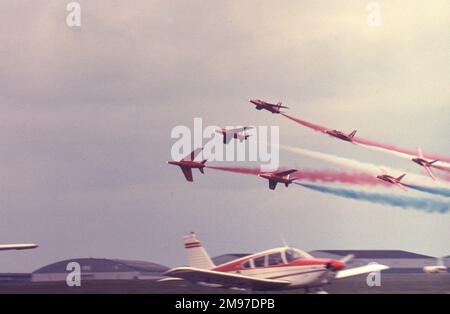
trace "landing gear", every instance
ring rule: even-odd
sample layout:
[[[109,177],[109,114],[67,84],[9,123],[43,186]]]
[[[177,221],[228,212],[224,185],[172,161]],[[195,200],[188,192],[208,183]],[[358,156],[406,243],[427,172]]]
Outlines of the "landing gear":
[[[328,292],[320,288],[305,288],[305,294],[328,294]]]

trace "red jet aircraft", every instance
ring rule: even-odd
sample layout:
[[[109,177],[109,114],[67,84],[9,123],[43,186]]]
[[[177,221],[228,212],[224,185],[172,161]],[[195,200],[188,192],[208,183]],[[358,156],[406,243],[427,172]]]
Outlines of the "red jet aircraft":
[[[197,168],[203,175],[206,161],[208,161],[206,159],[200,162],[198,162],[194,161],[195,157],[204,149],[202,148],[197,148],[184,158],[182,160],[178,161],[167,161],[168,164],[175,165],[180,167],[187,181],[191,182],[193,181],[192,170],[193,168]]]
[[[228,144],[231,140],[232,138],[237,139],[238,139],[242,142],[250,137],[250,135],[245,133],[246,130],[251,129],[254,127],[250,127],[246,126],[247,127],[244,127],[232,129],[221,128],[216,130],[216,133],[219,133],[223,135],[223,142],[224,144]]]
[[[353,142],[353,138],[357,131],[358,130],[355,130],[349,134],[348,135],[338,130],[326,130],[325,133],[329,135],[340,139],[345,141],[352,142]]]
[[[290,179],[290,174],[295,172],[298,170],[296,169],[291,169],[289,170],[277,172],[265,172],[258,174],[258,176],[269,180],[269,188],[273,191],[276,187],[277,183],[284,183],[287,188],[289,184],[291,184],[295,179]]]
[[[407,174],[403,174],[397,178],[394,177],[387,174],[381,174],[383,175],[378,175],[377,178],[384,181],[394,184],[401,188],[401,189],[405,191],[407,190],[405,186],[404,185],[400,183],[401,179]]]
[[[354,256],[349,255],[339,260],[327,258],[315,258],[306,252],[298,249],[285,246],[268,250],[253,254],[219,265],[215,265],[202,245],[193,233],[184,237],[184,243],[186,250],[189,266],[172,268],[164,274],[169,277],[159,281],[169,281],[184,280],[197,284],[211,287],[236,288],[264,291],[297,289],[301,288],[308,292],[312,290],[321,293],[327,293],[320,288],[335,280],[384,270],[390,267],[380,264],[370,264],[345,270],[347,264]]]
[[[424,167],[427,172],[433,180],[436,180],[436,178],[431,169],[432,164],[438,161],[439,160],[428,161],[424,159],[423,153],[421,148],[419,146],[418,151],[418,157],[416,158],[412,158],[412,161],[418,164],[419,165]]]
[[[264,109],[269,111],[272,113],[281,113],[280,108],[289,109],[289,107],[284,106],[283,107],[281,102],[279,102],[276,104],[272,104],[259,99],[251,99],[248,101],[255,105],[257,110],[260,110]]]

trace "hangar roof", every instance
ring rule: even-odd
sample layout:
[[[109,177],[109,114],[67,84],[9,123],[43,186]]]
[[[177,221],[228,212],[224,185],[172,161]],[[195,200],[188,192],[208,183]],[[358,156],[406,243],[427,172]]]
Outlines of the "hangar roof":
[[[344,256],[354,254],[356,258],[406,258],[410,259],[419,258],[436,258],[431,256],[419,254],[411,252],[399,250],[317,250],[310,252],[313,256],[315,252],[321,252],[335,255]]]
[[[97,258],[73,258],[50,264],[34,271],[33,273],[67,273],[67,265],[72,262],[76,262],[80,264],[82,271],[91,272],[125,272],[134,271],[158,273],[162,273],[168,270],[168,267],[158,264],[144,261],[128,260],[115,259]]]

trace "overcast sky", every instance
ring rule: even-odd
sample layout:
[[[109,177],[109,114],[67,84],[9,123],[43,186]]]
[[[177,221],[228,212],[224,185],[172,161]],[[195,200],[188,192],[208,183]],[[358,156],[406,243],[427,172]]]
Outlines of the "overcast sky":
[[[66,1],[0,1],[0,167],[0,243],[35,242],[41,247],[33,251],[1,252],[0,272],[32,271],[51,262],[74,257],[100,257],[148,260],[172,266],[186,263],[180,237],[194,229],[212,256],[228,252],[252,252],[280,245],[280,232],[290,245],[306,249],[400,249],[438,256],[449,255],[450,214],[433,214],[343,199],[305,190],[296,185],[270,192],[261,178],[207,170],[203,176],[194,170],[194,183],[185,182],[179,169],[162,163],[170,158],[172,128],[177,125],[193,127],[193,117],[202,117],[205,125],[279,125],[282,144],[336,154],[366,162],[386,164],[414,172],[422,171],[409,161],[334,140],[304,128],[280,116],[254,110],[246,100],[253,98],[281,101],[290,106],[292,115],[330,127],[351,131],[357,129],[360,136],[413,149],[419,145],[426,151],[450,155],[450,149],[450,2],[446,0],[420,1],[403,0],[381,1],[381,26],[368,27],[366,1],[283,1],[282,5],[274,1],[81,1],[81,28],[71,28],[66,25]],[[334,169],[330,166],[281,151],[282,166]]]

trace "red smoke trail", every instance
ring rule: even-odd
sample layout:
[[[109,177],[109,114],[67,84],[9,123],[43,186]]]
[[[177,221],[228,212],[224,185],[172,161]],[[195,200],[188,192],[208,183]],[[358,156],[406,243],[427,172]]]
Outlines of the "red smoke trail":
[[[441,166],[437,165],[432,165],[431,167],[442,171],[449,172],[450,172],[450,168],[448,167]]]
[[[367,139],[362,138],[358,137],[354,137],[353,140],[356,143],[362,144],[364,145],[376,147],[401,153],[417,157],[417,152],[415,151],[401,148],[394,145],[386,144]],[[282,115],[302,125],[312,129],[316,131],[324,132],[331,130],[327,128],[322,126],[321,126],[290,116],[286,114],[282,113]],[[432,154],[424,154],[424,157],[428,159],[444,161],[450,163],[450,157],[442,155]]]
[[[367,139],[356,137],[353,140],[354,142],[365,145],[382,148],[385,149],[402,153],[413,156],[417,156],[417,152],[415,151],[402,148],[398,147],[394,145],[386,144]],[[439,160],[441,161],[450,162],[450,157],[441,155],[434,154],[424,153],[424,157],[428,159]]]
[[[256,175],[262,172],[260,170],[259,168],[251,168],[233,167],[221,167],[207,166],[207,168],[212,169],[225,171],[244,174],[249,174]]]
[[[313,182],[336,182],[354,184],[360,184],[373,186],[374,185],[381,185],[385,186],[390,187],[390,185],[372,176],[365,173],[350,173],[334,171],[320,170],[305,170],[303,169],[291,174],[291,178]],[[244,174],[248,174],[257,175],[261,172],[259,168],[226,167],[217,167],[209,166],[208,168],[212,169],[225,171]],[[284,167],[277,170],[277,171],[281,171],[289,169]]]
[[[324,127],[302,120],[295,118],[284,113],[282,113],[282,115],[300,124],[310,128],[316,131],[324,132],[331,129],[328,129]]]

